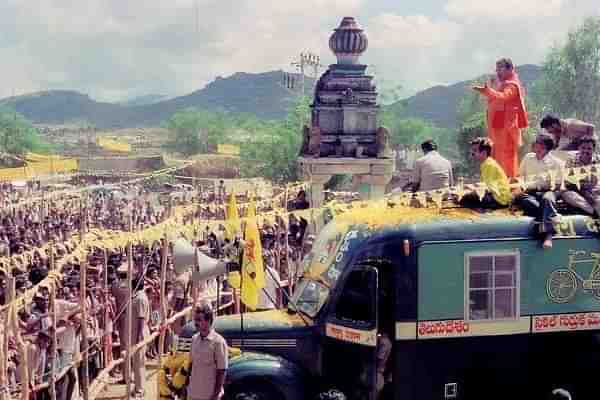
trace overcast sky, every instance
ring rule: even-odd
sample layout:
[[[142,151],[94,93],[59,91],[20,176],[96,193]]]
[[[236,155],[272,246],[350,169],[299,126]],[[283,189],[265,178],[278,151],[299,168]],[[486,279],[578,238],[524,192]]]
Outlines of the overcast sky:
[[[279,69],[292,70],[289,64],[304,49],[320,55],[325,64],[335,61],[327,46],[329,36],[344,15],[355,16],[369,35],[370,46],[361,61],[373,66],[379,79],[386,84],[399,83],[409,92],[437,84],[450,83],[492,71],[497,57],[510,56],[518,64],[541,62],[551,45],[565,38],[566,32],[586,16],[600,14],[600,0],[263,0],[0,0],[0,97],[52,89],[71,89],[90,94],[95,99],[111,101],[152,93],[174,96],[185,94],[203,87],[217,76],[227,76],[238,71],[261,72]]]

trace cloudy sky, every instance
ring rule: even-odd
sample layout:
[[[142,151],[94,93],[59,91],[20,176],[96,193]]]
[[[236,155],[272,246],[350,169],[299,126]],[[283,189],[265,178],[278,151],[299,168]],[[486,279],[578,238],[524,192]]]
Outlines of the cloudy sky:
[[[0,97],[51,89],[72,89],[87,93],[99,100],[113,101],[151,93],[175,96],[197,90],[218,76],[227,76],[238,71],[259,72],[280,69],[292,70],[289,63],[304,49],[320,55],[325,64],[335,61],[327,46],[328,37],[344,15],[356,16],[367,32],[371,44],[361,61],[372,66],[379,80],[389,85],[401,83],[407,93],[436,84],[449,83],[492,71],[495,58],[508,55],[518,64],[541,62],[551,45],[565,38],[566,32],[586,16],[600,14],[600,0],[238,0],[0,0]]]

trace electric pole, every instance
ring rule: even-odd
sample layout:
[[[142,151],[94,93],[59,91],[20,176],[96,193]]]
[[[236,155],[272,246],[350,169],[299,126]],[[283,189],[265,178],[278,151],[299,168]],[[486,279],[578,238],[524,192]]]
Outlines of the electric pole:
[[[199,33],[199,5],[197,0],[194,3],[194,8],[195,26],[195,31],[197,37]]]
[[[305,94],[305,68],[312,68],[315,82],[318,78],[318,72],[320,67],[323,67],[320,63],[320,57],[310,52],[301,52],[300,55],[299,61],[295,61],[290,64],[295,67],[300,71],[301,77],[301,88],[302,96],[306,95]]]

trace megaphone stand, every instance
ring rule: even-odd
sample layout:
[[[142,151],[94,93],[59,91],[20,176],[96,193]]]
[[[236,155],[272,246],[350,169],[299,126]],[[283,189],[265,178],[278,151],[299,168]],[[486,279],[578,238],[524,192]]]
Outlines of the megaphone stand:
[[[240,351],[243,352],[244,350],[244,340],[245,336],[244,327],[244,316],[245,306],[242,304],[240,304],[240,331],[241,335],[240,342]],[[241,292],[243,289],[243,284],[244,274],[240,269],[240,298],[241,296]],[[243,249],[240,253],[239,258],[240,266],[242,266],[243,260],[243,255],[244,251]]]
[[[192,289],[192,304],[193,308],[197,306],[198,298],[198,290],[199,282],[194,280],[190,280],[191,285]],[[194,249],[194,270],[199,272],[198,253],[198,249],[196,246]]]
[[[221,282],[221,277],[219,274],[216,278],[217,287],[216,296],[216,304],[217,316],[220,309],[220,300]]]

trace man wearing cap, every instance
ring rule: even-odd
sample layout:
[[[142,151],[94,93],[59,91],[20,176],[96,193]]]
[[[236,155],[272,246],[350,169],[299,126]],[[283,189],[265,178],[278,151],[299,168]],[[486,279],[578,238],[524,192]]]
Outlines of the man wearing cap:
[[[193,337],[191,352],[191,369],[188,390],[188,398],[192,400],[217,400],[221,399],[224,393],[223,388],[225,380],[225,374],[228,367],[228,347],[224,338],[213,329],[214,314],[212,308],[209,304],[203,304],[195,308],[193,317],[198,333]]]

